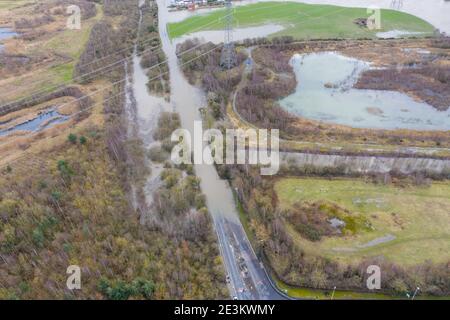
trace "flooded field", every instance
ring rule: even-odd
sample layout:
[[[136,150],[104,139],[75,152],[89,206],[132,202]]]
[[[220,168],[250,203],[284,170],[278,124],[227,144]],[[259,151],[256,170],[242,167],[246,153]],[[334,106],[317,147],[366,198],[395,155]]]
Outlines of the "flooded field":
[[[280,25],[274,24],[267,24],[265,25],[249,27],[237,28],[233,29],[233,41],[241,41],[247,39],[254,38],[265,37],[280,31],[284,29],[284,27]],[[224,39],[224,34],[222,30],[207,30],[196,32],[174,39],[174,44],[182,43],[189,39],[197,38],[202,41],[206,42],[210,41],[216,44],[222,43]]]
[[[412,14],[421,18],[432,24],[442,32],[450,33],[450,19],[448,18],[450,10],[450,1],[440,0],[429,0],[425,1],[421,0],[409,0],[395,3],[391,0],[292,0],[290,1],[314,4],[326,4],[353,7],[361,7],[366,8],[370,6],[376,6],[385,9],[393,9]],[[285,1],[283,0],[245,0],[236,3],[244,4],[267,1]]]
[[[305,55],[294,55],[291,61],[295,72],[298,84],[295,93],[281,100],[280,105],[289,112],[305,118],[358,128],[428,130],[450,130],[450,110],[440,112],[428,104],[416,101],[409,96],[400,92],[379,90],[362,90],[352,88],[361,73],[370,67],[369,63],[357,59],[349,58],[333,52],[325,52]]]

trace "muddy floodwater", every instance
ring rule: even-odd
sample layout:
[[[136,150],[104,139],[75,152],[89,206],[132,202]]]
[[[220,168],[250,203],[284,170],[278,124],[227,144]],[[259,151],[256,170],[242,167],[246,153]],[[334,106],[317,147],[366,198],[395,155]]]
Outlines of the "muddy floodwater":
[[[304,118],[359,128],[388,129],[433,130],[450,130],[450,108],[446,111],[439,111],[425,103],[415,101],[408,95],[394,91],[353,89],[353,86],[362,72],[370,67],[369,63],[344,56],[334,52],[323,52],[304,55],[295,54],[291,60],[298,84],[295,93],[281,100],[280,105],[287,111]]]

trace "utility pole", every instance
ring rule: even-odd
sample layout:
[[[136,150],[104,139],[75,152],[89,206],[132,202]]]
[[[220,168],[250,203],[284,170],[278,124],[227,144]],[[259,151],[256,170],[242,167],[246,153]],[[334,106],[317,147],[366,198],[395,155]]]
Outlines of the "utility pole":
[[[417,287],[413,295],[411,300],[415,300],[414,299],[416,295],[420,289],[420,287]]]
[[[331,300],[335,299],[334,298],[335,290],[336,290],[336,286],[334,286],[333,291],[331,296]]]
[[[222,50],[220,63],[221,67],[228,70],[232,68],[237,65],[237,60],[234,46],[233,41],[233,12],[231,0],[226,0],[226,7],[225,14],[226,12],[225,21],[225,35],[223,48]]]

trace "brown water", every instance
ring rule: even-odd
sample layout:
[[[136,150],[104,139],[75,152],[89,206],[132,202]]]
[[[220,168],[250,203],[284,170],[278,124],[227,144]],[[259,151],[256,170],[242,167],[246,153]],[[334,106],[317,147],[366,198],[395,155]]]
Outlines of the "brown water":
[[[277,292],[273,290],[250,245],[244,230],[240,222],[232,191],[226,181],[220,179],[214,165],[195,165],[195,173],[201,180],[201,188],[206,198],[207,205],[213,219],[218,238],[219,246],[227,273],[230,277],[229,289],[232,296],[241,299],[281,299]],[[198,109],[206,105],[204,93],[199,89],[189,84],[184,75],[178,63],[175,44],[170,41],[166,31],[166,25],[171,19],[164,0],[158,0],[159,12],[159,27],[163,50],[167,56],[170,72],[171,94],[171,103],[176,112],[180,114],[182,126],[190,132],[192,137],[194,132],[194,121],[202,120]],[[238,255],[243,258],[250,274],[246,276],[240,272],[237,260]]]

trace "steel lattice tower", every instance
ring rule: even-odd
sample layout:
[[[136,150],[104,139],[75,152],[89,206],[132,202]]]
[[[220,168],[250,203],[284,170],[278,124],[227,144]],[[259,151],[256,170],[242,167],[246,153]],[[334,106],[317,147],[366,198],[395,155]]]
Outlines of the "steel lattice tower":
[[[220,63],[221,66],[226,69],[230,69],[236,66],[237,62],[235,50],[233,42],[233,12],[231,0],[226,0],[226,5],[225,28],[225,32],[224,45],[222,51]]]

